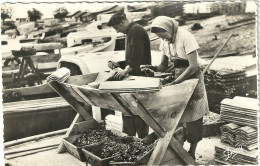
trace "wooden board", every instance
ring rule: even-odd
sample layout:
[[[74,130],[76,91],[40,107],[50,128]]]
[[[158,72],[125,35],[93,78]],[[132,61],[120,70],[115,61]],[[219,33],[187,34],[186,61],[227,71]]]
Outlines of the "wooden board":
[[[192,93],[197,83],[197,79],[192,79],[182,82],[181,84],[177,84],[173,86],[168,86],[164,87],[157,92],[148,93],[146,92],[140,92],[136,94],[133,95],[138,98],[141,103],[148,109],[146,110],[154,110],[163,107],[180,103],[190,98],[190,93]]]
[[[175,85],[171,86],[177,88],[172,90],[173,94],[175,95],[179,93],[179,96],[183,95],[182,97],[184,100],[172,105],[168,101],[169,105],[174,107],[168,107],[161,112],[171,113],[164,117],[164,119],[168,119],[168,123],[166,123],[168,126],[157,121],[155,119],[163,115],[161,114],[157,114],[156,113],[157,117],[153,117],[149,110],[146,108],[150,108],[152,103],[149,99],[157,95],[160,96],[165,96],[159,93],[169,94],[168,91],[163,91],[163,87],[159,92],[153,93],[148,93],[145,95],[144,93],[140,94],[141,93],[133,94],[121,94],[122,98],[130,105],[131,105],[135,108],[135,112],[155,131],[155,133],[161,137],[147,165],[156,165],[160,164],[167,149],[170,143],[171,147],[179,154],[183,161],[187,164],[195,164],[194,160],[189,155],[173,137],[172,139],[172,135],[176,128],[182,115],[191,96],[199,80],[195,79],[193,80],[189,80],[178,85],[180,86]],[[163,129],[163,125],[168,128],[168,133]],[[184,94],[177,90],[177,89],[181,89],[186,92]],[[174,116],[172,116],[172,110],[179,110],[174,112]],[[166,96],[171,99],[172,99],[172,96]],[[148,96],[152,94],[153,96]],[[157,99],[152,99],[155,101]],[[161,101],[157,102],[160,103]],[[157,108],[159,107],[154,106]],[[182,88],[179,87],[182,86]],[[168,104],[163,104],[166,105]]]
[[[109,93],[118,92],[135,92],[145,90],[159,90],[160,88],[160,80],[158,79],[153,79],[153,78],[149,80],[139,80],[121,81],[110,81],[102,82],[99,87],[100,92],[105,92]]]
[[[79,87],[77,87],[85,96],[85,97],[91,101],[92,102],[87,104],[93,104],[95,106],[112,110],[116,110],[120,111],[126,115],[133,115],[132,113],[125,110],[118,102],[110,93],[99,93],[99,91],[95,89],[91,89],[77,86]]]
[[[32,46],[35,50],[36,48],[36,51],[40,51],[51,50],[58,49],[62,48],[62,44],[57,42],[52,42],[54,43],[32,43],[34,44],[30,43],[27,43],[23,44],[23,47],[28,48],[32,48]]]
[[[68,84],[79,85],[87,85],[89,83],[95,81],[93,80],[97,80],[96,79],[99,74],[100,73],[90,73],[92,74],[84,75],[71,76],[64,82]]]
[[[163,87],[160,91],[152,93],[142,93],[142,92],[135,94],[133,94],[147,110],[152,116],[152,117],[156,119],[159,124],[167,131],[171,130],[171,129],[175,124],[175,120],[177,116],[181,111],[185,109],[187,104],[186,102],[190,99],[191,95],[195,88],[198,80],[194,79],[195,80],[188,80],[183,82],[183,83],[172,86]],[[173,93],[168,93],[171,92]]]
[[[58,110],[64,108],[71,108],[71,107],[63,98],[59,97],[54,97],[56,98],[41,99],[24,101],[14,102],[4,103],[3,106],[3,111],[4,115],[22,114],[30,112],[41,111],[49,111]]]
[[[67,87],[63,84],[61,84],[55,81],[53,81],[48,84],[69,103],[73,109],[77,112],[86,120],[88,120],[92,118],[90,114],[88,112],[92,111],[91,110],[91,106],[90,105],[86,103],[82,104],[70,95],[70,94]]]

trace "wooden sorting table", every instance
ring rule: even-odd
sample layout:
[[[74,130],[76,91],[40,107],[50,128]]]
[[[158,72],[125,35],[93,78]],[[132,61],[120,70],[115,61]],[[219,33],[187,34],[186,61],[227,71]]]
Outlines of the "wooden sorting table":
[[[173,134],[177,126],[195,88],[198,82],[198,79],[187,80],[179,84],[163,87],[158,91],[147,91],[132,93],[102,93],[97,89],[93,89],[83,86],[91,82],[102,82],[108,75],[104,73],[92,73],[87,75],[73,76],[69,77],[63,84],[56,81],[49,82],[49,85],[73,107],[77,114],[69,129],[65,135],[65,137],[72,135],[80,131],[84,131],[90,126],[97,124],[97,122],[89,113],[91,110],[91,106],[93,106],[120,111],[126,115],[139,115],[153,130],[159,137],[157,144],[147,164],[148,165],[174,165],[178,164],[185,165],[195,165],[196,163],[193,159],[182,146],[173,136]],[[64,152],[66,150],[62,141],[58,148],[58,153]],[[147,77],[140,77],[130,76],[127,78],[136,79],[147,79]]]

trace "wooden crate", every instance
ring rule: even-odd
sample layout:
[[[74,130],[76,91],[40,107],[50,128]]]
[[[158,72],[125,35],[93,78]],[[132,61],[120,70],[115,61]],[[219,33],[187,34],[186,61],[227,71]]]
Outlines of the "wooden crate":
[[[101,145],[94,145],[96,146],[86,147],[82,148],[82,151],[86,160],[86,163],[88,163],[94,166],[108,166],[110,161],[113,160],[113,159],[115,156],[110,157],[101,159],[101,158],[92,153],[91,151],[98,150],[99,150],[100,146]]]
[[[134,166],[143,165],[147,165],[148,162],[151,156],[154,149],[154,148],[152,149],[147,153],[141,157],[136,160],[138,161],[134,162],[110,162],[109,165],[114,166]]]
[[[96,125],[91,121],[87,122],[81,122],[77,123],[75,129],[76,133],[73,135],[63,138],[63,142],[66,149],[71,155],[84,162],[86,160],[82,151],[82,150],[83,147],[87,147],[95,145],[97,145],[97,144],[82,146],[79,147],[73,144],[73,142],[75,142],[77,138],[79,138],[81,135],[89,130],[96,129],[104,129],[100,124]]]
[[[109,165],[114,166],[134,166],[143,165],[147,165],[148,162],[151,156],[154,149],[153,147],[149,152],[137,159],[137,161],[133,162],[110,162]],[[149,137],[153,140],[150,141],[154,142],[156,138],[152,137],[152,134],[149,135],[144,138],[144,139],[148,137]],[[130,137],[130,139],[135,140],[136,140],[140,141],[141,139],[136,137],[132,137],[134,136]],[[129,139],[128,137],[127,139]]]
[[[83,146],[84,148],[87,147],[91,147],[97,145],[97,144],[82,146],[80,146],[80,147],[73,144],[74,141],[82,135],[80,134],[72,136],[71,136],[63,139],[64,144],[67,150],[70,154],[78,159],[83,162],[87,160],[86,159],[82,151]]]

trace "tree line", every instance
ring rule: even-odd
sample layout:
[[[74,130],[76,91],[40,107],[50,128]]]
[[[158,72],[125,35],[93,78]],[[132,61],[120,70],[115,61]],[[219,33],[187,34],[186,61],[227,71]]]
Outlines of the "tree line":
[[[4,24],[6,19],[11,18],[13,13],[13,8],[7,4],[2,4],[1,9],[1,18]],[[60,19],[62,21],[68,14],[69,13],[65,7],[60,7],[53,11],[54,18],[56,19]],[[43,14],[38,10],[34,8],[31,8],[33,9],[27,11],[28,17],[30,21],[36,21],[40,19],[41,19]]]

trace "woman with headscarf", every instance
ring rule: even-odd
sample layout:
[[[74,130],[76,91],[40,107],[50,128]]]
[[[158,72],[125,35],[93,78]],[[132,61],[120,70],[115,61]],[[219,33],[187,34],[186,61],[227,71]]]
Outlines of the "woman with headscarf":
[[[151,26],[151,32],[156,34],[161,40],[160,49],[162,53],[162,59],[160,65],[156,66],[146,65],[141,66],[142,70],[151,69],[155,71],[161,72],[165,72],[167,70],[169,62],[172,62],[174,65],[174,69],[173,71],[175,80],[168,84],[172,85],[180,83],[188,79],[194,78],[198,78],[199,82],[193,93],[180,121],[180,122],[184,127],[184,137],[190,144],[190,148],[188,152],[195,160],[195,153],[197,144],[202,138],[202,127],[203,117],[208,111],[208,104],[204,82],[204,77],[201,69],[198,63],[199,56],[197,50],[199,46],[195,38],[189,31],[182,29],[178,27],[178,22],[173,19],[169,17],[163,16],[159,16],[154,19]]]

